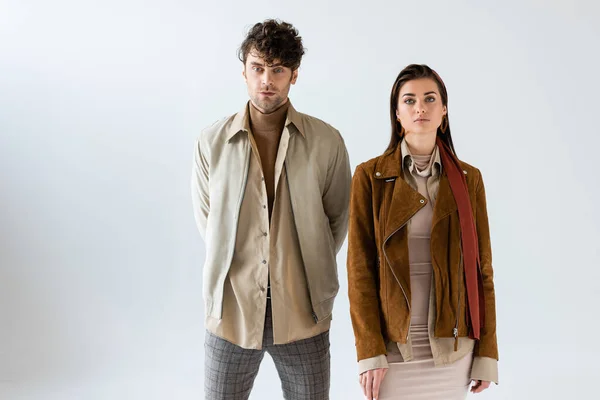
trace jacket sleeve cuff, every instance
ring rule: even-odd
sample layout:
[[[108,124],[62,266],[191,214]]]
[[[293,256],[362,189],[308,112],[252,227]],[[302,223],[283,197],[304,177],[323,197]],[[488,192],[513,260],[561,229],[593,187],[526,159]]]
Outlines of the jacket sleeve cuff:
[[[498,384],[498,362],[496,359],[488,357],[474,357],[472,366],[471,375],[471,380],[479,380],[493,382]]]
[[[377,356],[361,360],[358,363],[359,375],[367,371],[375,369],[388,368],[388,364],[386,356],[382,354]]]

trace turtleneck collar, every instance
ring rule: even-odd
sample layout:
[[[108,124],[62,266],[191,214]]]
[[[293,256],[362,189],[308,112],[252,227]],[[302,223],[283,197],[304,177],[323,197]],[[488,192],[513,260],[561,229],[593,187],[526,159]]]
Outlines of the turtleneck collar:
[[[415,172],[420,175],[425,176],[429,176],[431,173],[432,159],[432,155],[411,155],[415,165]]]
[[[266,135],[272,136],[274,133],[280,135],[284,127],[290,103],[289,100],[275,111],[267,114],[263,113],[254,106],[252,102],[249,102],[249,111],[250,123],[253,134],[261,136]]]

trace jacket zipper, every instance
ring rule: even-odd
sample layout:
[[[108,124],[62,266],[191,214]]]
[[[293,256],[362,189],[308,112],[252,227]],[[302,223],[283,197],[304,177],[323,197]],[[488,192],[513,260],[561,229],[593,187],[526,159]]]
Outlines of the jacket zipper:
[[[408,222],[421,208],[420,208],[414,212],[407,220],[407,221],[398,228],[391,233],[384,241],[382,245],[382,251],[385,257],[388,266],[401,289],[407,303],[409,314],[409,322],[410,320],[411,312],[411,306],[408,298],[406,294],[405,290],[402,285],[399,281],[392,267],[386,252],[385,249],[385,245],[390,238],[407,224]],[[410,335],[410,321],[409,324],[408,330],[407,334],[406,339],[408,343],[408,340]]]
[[[453,330],[454,340],[455,338],[454,347],[454,352],[458,351],[458,328],[460,312],[460,302],[461,296],[460,287],[460,283],[462,275],[463,261],[463,257],[462,246],[460,249],[460,259],[458,279],[458,298],[456,310],[457,315],[456,316],[456,322],[455,326]]]

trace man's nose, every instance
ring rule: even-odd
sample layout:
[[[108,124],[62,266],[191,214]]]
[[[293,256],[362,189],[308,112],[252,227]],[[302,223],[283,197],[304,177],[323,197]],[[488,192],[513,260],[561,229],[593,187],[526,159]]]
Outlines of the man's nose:
[[[267,88],[272,85],[272,75],[268,70],[263,73],[262,82],[263,86],[267,87]]]

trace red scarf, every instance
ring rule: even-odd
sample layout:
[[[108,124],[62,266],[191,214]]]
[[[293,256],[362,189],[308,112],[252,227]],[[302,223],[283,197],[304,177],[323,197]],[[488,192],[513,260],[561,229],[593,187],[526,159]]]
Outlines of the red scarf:
[[[485,311],[485,305],[483,293],[483,281],[481,273],[478,238],[469,195],[466,179],[459,160],[446,143],[438,136],[436,140],[444,169],[448,178],[453,195],[457,204],[461,230],[461,244],[463,256],[467,298],[471,328],[470,337],[474,339],[480,339],[481,327],[484,323]]]

